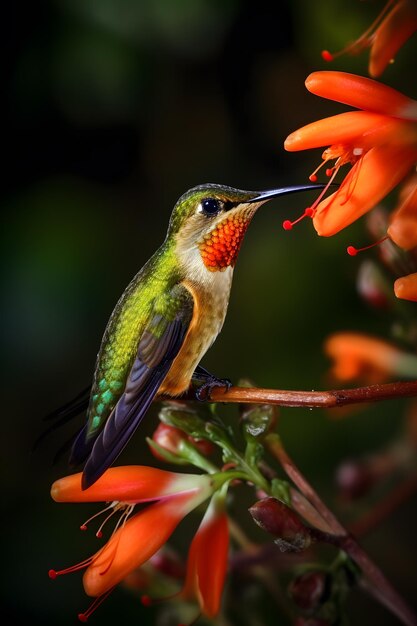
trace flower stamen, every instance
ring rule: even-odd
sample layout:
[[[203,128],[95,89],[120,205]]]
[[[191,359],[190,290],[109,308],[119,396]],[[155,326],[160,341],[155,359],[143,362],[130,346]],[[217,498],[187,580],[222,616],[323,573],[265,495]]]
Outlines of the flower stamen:
[[[113,501],[113,502],[93,515],[89,518],[82,524],[80,526],[80,530],[85,531],[86,531],[90,522],[107,511],[111,509],[114,509],[115,507],[118,503],[118,501]]]
[[[317,172],[324,166],[327,161],[325,158],[309,176],[309,180],[312,182],[316,182],[318,178],[317,176]]]
[[[84,623],[87,622],[92,613],[98,608],[101,604],[110,594],[113,591],[114,587],[113,587],[100,596],[94,599],[92,603],[85,612],[78,614],[78,620]]]
[[[59,576],[75,572],[88,567],[93,561],[93,557],[89,557],[89,558],[84,560],[77,564],[61,570],[50,569],[48,573],[49,578],[53,580]]]
[[[110,510],[111,511],[100,525],[95,534],[97,538],[102,538],[103,534],[103,529],[106,524],[116,513],[121,511],[120,517],[111,535],[113,535],[123,522],[123,526],[133,510],[135,505],[119,501],[113,501],[112,503],[89,518],[80,526],[80,530],[84,531],[88,529],[88,524],[97,517]]]
[[[379,240],[367,246],[359,248],[357,248],[351,245],[347,247],[347,252],[349,256],[355,256],[360,252],[364,251],[379,245],[381,244],[388,239],[390,238],[387,234],[386,236],[385,236]]]
[[[326,174],[329,178],[327,183],[312,206],[306,208],[302,215],[293,221],[285,220],[282,224],[283,230],[290,230],[305,217],[313,218],[316,212],[316,208],[327,191],[332,184],[341,166],[350,161],[347,154],[342,154],[344,155],[338,156],[333,167],[326,169]],[[309,177],[310,180],[314,182],[317,178],[316,173],[319,169],[331,159],[335,158],[334,151],[332,148],[327,148],[323,154],[323,161]]]
[[[339,57],[345,54],[358,54],[366,48],[371,46],[374,38],[374,32],[378,27],[389,11],[391,7],[397,0],[389,0],[382,10],[364,33],[360,37],[337,52],[333,53],[327,50],[322,50],[321,55],[322,59],[327,62],[330,62]]]
[[[135,506],[135,504],[120,503],[118,504],[123,504],[124,508],[120,517],[113,531],[112,536],[120,527],[125,525],[129,517],[133,511]],[[104,521],[102,526],[103,526],[105,522]]]
[[[315,212],[311,207],[307,207],[302,215],[295,220],[293,221],[288,220],[284,220],[282,224],[284,230],[290,230],[298,223],[306,217],[310,217],[311,218],[313,217]]]
[[[311,216],[314,217],[315,212],[316,208],[334,180],[343,162],[340,162],[342,157],[339,157],[336,162],[332,169],[333,173],[330,176],[329,180],[326,185],[320,193],[318,197],[310,208],[312,212]]]

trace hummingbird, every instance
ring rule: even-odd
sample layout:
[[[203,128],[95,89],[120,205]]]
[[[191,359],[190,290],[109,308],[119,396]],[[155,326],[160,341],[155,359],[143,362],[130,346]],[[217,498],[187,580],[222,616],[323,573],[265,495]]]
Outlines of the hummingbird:
[[[239,190],[232,187],[209,183],[194,187],[181,196],[173,208],[165,241],[132,280],[118,301],[108,322],[98,354],[88,405],[86,422],[73,442],[69,460],[71,467],[83,463],[82,488],[87,489],[113,464],[140,424],[155,397],[163,395],[177,397],[188,389],[192,380],[201,383],[196,393],[198,399],[209,399],[210,391],[215,386],[231,386],[230,380],[215,377],[198,364],[220,332],[226,316],[234,268],[245,233],[258,208],[273,198],[297,192],[322,189],[324,185],[298,185],[260,192]],[[81,395],[64,408],[67,413],[79,411],[85,405]]]

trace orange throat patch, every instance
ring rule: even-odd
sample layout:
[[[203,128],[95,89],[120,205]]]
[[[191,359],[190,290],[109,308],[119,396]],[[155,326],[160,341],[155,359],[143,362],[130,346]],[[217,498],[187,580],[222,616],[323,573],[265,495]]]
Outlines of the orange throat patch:
[[[252,217],[244,214],[234,214],[226,218],[221,222],[209,233],[203,238],[199,245],[200,254],[206,267],[211,271],[221,271],[226,269],[227,267],[235,265],[239,250],[245,234]]]

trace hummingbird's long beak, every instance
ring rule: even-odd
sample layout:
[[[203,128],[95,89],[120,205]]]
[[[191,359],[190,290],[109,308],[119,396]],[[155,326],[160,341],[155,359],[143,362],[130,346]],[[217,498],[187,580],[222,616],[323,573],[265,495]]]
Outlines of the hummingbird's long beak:
[[[313,190],[322,189],[327,186],[324,184],[317,184],[311,185],[305,184],[307,185],[300,185],[285,187],[277,189],[260,192],[253,198],[246,201],[249,203],[265,201],[269,200],[282,195],[287,195],[293,193],[304,191],[309,191]]]

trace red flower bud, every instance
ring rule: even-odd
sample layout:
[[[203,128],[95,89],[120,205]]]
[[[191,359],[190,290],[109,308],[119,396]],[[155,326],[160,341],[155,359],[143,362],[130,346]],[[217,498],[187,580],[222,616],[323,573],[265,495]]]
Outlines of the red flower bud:
[[[160,423],[154,432],[152,438],[159,446],[172,453],[177,454],[182,441],[187,437],[184,432],[174,427]],[[159,460],[166,460],[153,448],[151,449],[152,454]]]
[[[312,572],[307,572],[295,578],[290,584],[288,588],[288,591],[295,604],[301,609],[305,611],[315,611],[323,602],[326,595],[326,583],[327,579],[324,572],[316,571],[310,571]]]
[[[371,471],[369,465],[364,462],[362,462],[351,460],[347,460],[340,465],[336,473],[336,483],[340,491],[340,495],[345,499],[350,500],[355,500],[365,495],[373,486],[376,478]]]
[[[213,450],[213,446],[210,441],[202,440],[197,440],[188,435],[183,431],[175,427],[165,424],[161,422],[158,426],[153,435],[152,438],[158,445],[171,453],[176,455],[180,452],[182,443],[186,441],[190,442],[199,452],[205,456],[208,456]],[[165,460],[155,449],[151,448],[152,454],[159,460]]]
[[[256,523],[265,531],[277,537],[275,541],[282,551],[299,551],[307,549],[310,545],[312,541],[311,532],[298,515],[290,508],[282,502],[272,497],[268,497],[259,501],[252,506],[249,511]]]

